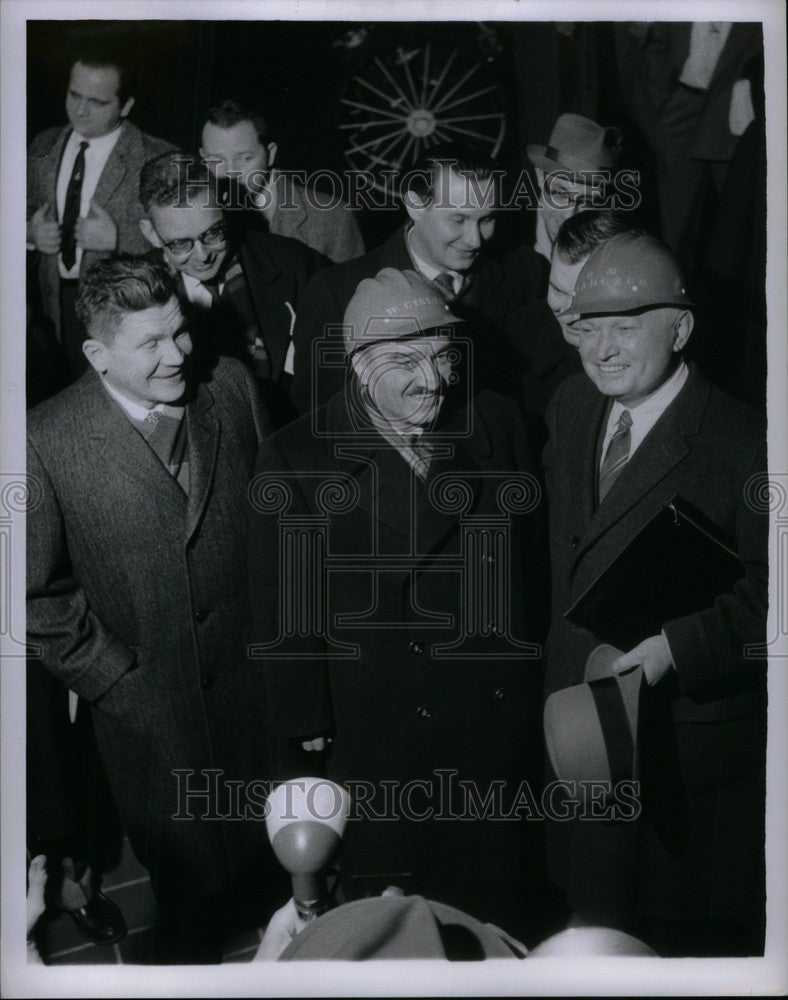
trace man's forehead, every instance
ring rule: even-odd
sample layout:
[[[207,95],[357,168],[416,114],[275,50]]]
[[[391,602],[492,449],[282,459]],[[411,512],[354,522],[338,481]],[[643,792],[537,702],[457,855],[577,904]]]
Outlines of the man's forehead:
[[[435,186],[435,197],[433,202],[434,208],[458,211],[475,212],[489,210],[496,207],[498,203],[498,179],[494,176],[482,177],[467,171],[458,171],[448,167],[440,167]]]
[[[142,339],[152,336],[168,334],[175,332],[183,326],[185,321],[177,298],[174,296],[163,306],[156,305],[146,309],[122,314],[119,325],[119,332],[131,340]]]
[[[116,96],[120,82],[120,74],[118,68],[112,65],[102,66],[89,66],[77,60],[72,66],[70,74],[70,86],[78,85],[82,87],[88,87],[107,92],[106,96]]]
[[[218,150],[225,149],[254,149],[260,146],[259,138],[251,120],[246,119],[226,127],[210,122],[205,123],[202,134],[203,144],[207,151],[214,149]]]
[[[188,203],[181,205],[152,205],[150,209],[151,218],[159,235],[166,239],[185,237],[199,237],[208,229],[222,221],[223,217],[221,208],[213,203],[213,199],[204,189],[190,193]]]

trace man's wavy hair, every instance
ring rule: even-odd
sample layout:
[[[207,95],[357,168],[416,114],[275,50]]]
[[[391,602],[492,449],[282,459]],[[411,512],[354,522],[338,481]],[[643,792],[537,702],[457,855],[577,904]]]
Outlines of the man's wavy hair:
[[[178,207],[218,207],[215,198],[215,181],[207,167],[200,159],[180,150],[176,150],[163,153],[145,163],[140,175],[139,198],[145,212],[149,213],[151,206]]]
[[[259,144],[266,145],[269,141],[269,131],[267,118],[261,109],[245,104],[233,99],[226,99],[211,107],[207,116],[207,122],[223,129],[228,129],[242,122],[249,121],[255,130]]]
[[[457,173],[484,181],[488,180],[498,168],[494,159],[482,149],[470,143],[460,142],[436,144],[400,177],[400,191],[403,196],[415,194],[421,202],[432,202],[439,194],[438,187],[440,171],[448,167]]]
[[[75,308],[85,336],[110,344],[114,339],[118,325],[123,315],[166,305],[176,294],[175,281],[165,265],[149,256],[140,257],[127,254],[120,254],[96,262],[80,280]]]
[[[567,263],[576,264],[588,257],[595,247],[620,234],[628,232],[638,235],[647,235],[645,229],[638,225],[632,213],[618,210],[602,210],[588,209],[580,212],[566,220],[561,226],[556,237],[554,249],[559,258]]]

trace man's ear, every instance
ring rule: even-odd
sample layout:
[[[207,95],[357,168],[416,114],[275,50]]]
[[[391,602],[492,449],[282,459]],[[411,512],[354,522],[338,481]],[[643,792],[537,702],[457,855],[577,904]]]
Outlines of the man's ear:
[[[163,244],[149,219],[144,217],[139,220],[139,227],[142,233],[149,243],[158,248],[162,248]]]
[[[408,214],[412,221],[418,222],[429,203],[429,199],[423,199],[413,190],[405,191],[405,196],[403,200]]]
[[[120,117],[124,119],[128,116],[135,102],[134,97],[129,97],[120,112]]]
[[[692,312],[688,310],[682,310],[677,317],[674,324],[675,335],[673,349],[674,353],[682,350],[688,341],[693,330],[694,326],[694,318]]]
[[[83,342],[82,347],[83,352],[87,360],[90,364],[99,374],[103,374],[107,372],[106,351],[106,345],[101,341],[96,339],[88,338]]]
[[[271,169],[275,160],[278,149],[277,143],[272,142],[266,145],[266,155],[267,169]]]

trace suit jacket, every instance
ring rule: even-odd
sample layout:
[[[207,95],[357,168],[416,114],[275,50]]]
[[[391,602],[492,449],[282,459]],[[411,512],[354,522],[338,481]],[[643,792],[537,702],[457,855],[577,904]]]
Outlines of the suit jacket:
[[[559,326],[546,307],[539,313],[542,333],[534,338],[529,315],[522,307],[542,297],[542,268],[532,247],[519,247],[502,261],[482,260],[472,273],[472,279],[461,296],[451,305],[455,313],[469,321],[460,332],[472,340],[474,351],[474,388],[498,391],[521,401],[523,396],[523,377],[527,375],[538,384],[551,383],[548,389],[535,394],[540,403],[575,365],[574,354],[563,339]],[[313,350],[318,342],[331,335],[329,327],[341,327],[345,311],[361,280],[376,276],[382,268],[389,267],[402,270],[415,268],[405,242],[406,227],[401,227],[383,244],[364,256],[327,269],[314,277],[308,287],[295,329],[295,371],[292,392],[293,402],[303,413],[324,403],[344,385],[346,367],[341,356],[341,335],[336,338],[340,353],[337,365],[321,365],[316,378],[317,400],[313,399]]]
[[[619,65],[622,83],[622,91],[637,123],[656,148],[660,148],[659,122],[672,94],[679,88],[678,80],[689,53],[692,22],[656,23],[634,33],[622,24],[618,30]],[[741,78],[748,60],[763,47],[762,27],[759,23],[734,22],[719,57],[700,111],[693,147],[682,153],[701,159],[729,161],[738,140],[730,131],[728,117],[733,84]]]
[[[396,883],[403,872],[413,875],[410,887],[483,914],[485,919],[523,917],[522,888],[539,882],[538,823],[409,821],[407,812],[384,802],[381,781],[392,781],[399,794],[408,782],[427,782],[433,792],[419,792],[417,810],[438,804],[441,769],[452,772],[454,788],[445,799],[461,810],[458,781],[470,782],[482,799],[497,780],[509,809],[521,780],[539,781],[540,742],[538,720],[540,661],[495,635],[462,643],[438,656],[437,647],[461,640],[464,628],[464,593],[478,594],[496,565],[510,589],[505,601],[512,636],[521,641],[539,641],[539,600],[546,591],[538,557],[544,533],[537,484],[533,511],[512,515],[509,547],[475,553],[464,576],[457,565],[462,559],[466,524],[500,518],[499,489],[504,481],[536,468],[512,401],[484,392],[474,399],[470,411],[447,400],[438,434],[453,442],[444,457],[433,457],[426,486],[415,478],[404,458],[373,431],[365,437],[355,428],[344,393],[272,436],[261,448],[256,470],[267,477],[255,493],[261,501],[252,515],[250,569],[255,642],[278,642],[274,650],[263,651],[270,701],[270,725],[286,746],[327,731],[335,736],[326,770],[333,780],[355,783],[353,795],[388,820],[365,822],[363,808],[351,824],[341,859],[349,893],[363,893],[351,879],[372,874]],[[299,534],[310,520],[323,539],[322,551],[342,564],[331,566],[325,603],[300,605],[299,616],[314,605],[329,631],[300,623],[295,632],[282,631],[280,612],[293,592],[283,567],[292,525]],[[282,770],[312,772],[320,758],[289,753]],[[300,587],[315,579],[303,534],[299,535]],[[457,490],[438,491],[443,472],[457,478]],[[445,497],[442,505],[429,499],[430,489]],[[277,495],[287,499],[280,505],[270,503]]]
[[[595,506],[597,448],[610,405],[584,374],[567,380],[556,392],[548,411],[549,440],[544,457],[550,512],[553,613],[547,648],[546,693],[582,682],[586,657],[599,642],[588,630],[571,624],[563,615],[666,503],[678,494],[729,539],[745,568],[744,576],[710,606],[662,624],[676,667],[653,688],[646,688],[642,704],[641,777],[644,822],[640,824],[634,905],[644,912],[680,919],[748,919],[757,907],[763,843],[764,663],[744,656],[744,646],[765,641],[768,521],[765,512],[755,510],[745,487],[751,476],[766,469],[764,428],[756,414],[710,385],[692,365],[686,384],[635,452],[601,505]],[[569,888],[587,882],[592,824],[586,823],[572,846],[564,843],[554,858],[554,876]],[[565,833],[556,826],[553,831],[559,841]]]
[[[287,181],[275,173],[278,180],[279,203],[270,223],[270,231],[275,234],[299,240],[335,264],[358,257],[364,253],[364,244],[353,212],[343,204],[320,206],[327,200],[324,194],[309,199],[303,186],[294,181]]]
[[[225,359],[200,380],[186,409],[191,487],[187,497],[91,370],[56,397],[31,410],[28,422],[28,467],[40,490],[28,514],[28,640],[41,646],[41,660],[60,681],[90,704],[97,744],[127,833],[137,854],[150,871],[154,888],[184,895],[206,893],[222,887],[262,842],[258,823],[218,821],[224,799],[217,793],[213,819],[174,820],[174,814],[204,813],[206,799],[188,799],[186,791],[207,789],[202,769],[219,768],[224,776],[246,780],[267,778],[261,675],[246,663],[245,638],[249,608],[246,584],[246,525],[241,513],[262,430],[254,382],[239,363]],[[182,784],[172,771],[183,770]]]
[[[275,235],[261,229],[245,229],[239,236],[239,257],[253,307],[258,330],[265,345],[271,367],[271,380],[276,381],[281,378],[293,331],[297,311],[309,279],[324,263],[323,258],[297,240]],[[249,364],[250,360],[246,340],[235,336],[221,325],[216,330],[210,322],[207,326],[212,340],[211,345],[219,355],[235,357]],[[187,314],[192,309],[181,280],[180,297]],[[157,250],[156,257],[161,260],[161,254]]]
[[[137,224],[144,214],[139,199],[139,174],[146,161],[174,147],[168,142],[145,134],[131,122],[125,121],[121,135],[105,165],[95,191],[94,200],[109,213],[117,227],[117,252],[142,253],[149,247]],[[27,198],[27,219],[40,207],[50,201],[55,212],[57,176],[65,145],[72,130],[67,126],[47,129],[34,138],[28,151]],[[59,329],[60,321],[58,254],[39,254],[39,280],[44,311]],[[86,251],[82,258],[80,274],[84,274],[94,262],[109,255],[108,251]]]

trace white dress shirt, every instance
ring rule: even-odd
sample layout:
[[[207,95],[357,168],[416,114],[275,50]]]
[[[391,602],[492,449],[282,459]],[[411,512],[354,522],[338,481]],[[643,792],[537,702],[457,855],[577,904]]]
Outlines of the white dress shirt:
[[[691,32],[689,53],[678,81],[687,86],[703,90],[708,89],[715,71],[718,60],[726,42],[732,26],[732,22],[693,22]]]
[[[100,178],[106,164],[123,130],[123,123],[106,135],[95,138],[87,139],[75,131],[71,132],[65,146],[56,183],[56,204],[58,220],[62,222],[68,186],[81,142],[89,142],[85,152],[85,167],[82,184],[79,215],[83,218],[87,215]],[[77,246],[74,266],[69,271],[65,268],[59,255],[58,261],[60,276],[67,279],[78,279],[83,252],[82,248]]]
[[[213,298],[210,292],[200,280],[191,275],[182,272],[182,276],[185,290],[188,298],[190,302],[207,309],[211,309],[213,302]],[[220,295],[223,290],[225,282],[220,281],[217,286],[217,290]]]
[[[610,442],[617,429],[620,416],[625,409],[629,412],[632,420],[631,431],[630,458],[667,408],[681,391],[688,377],[688,367],[682,359],[673,374],[657,390],[636,406],[627,406],[615,400],[611,408],[600,456],[600,468]]]

